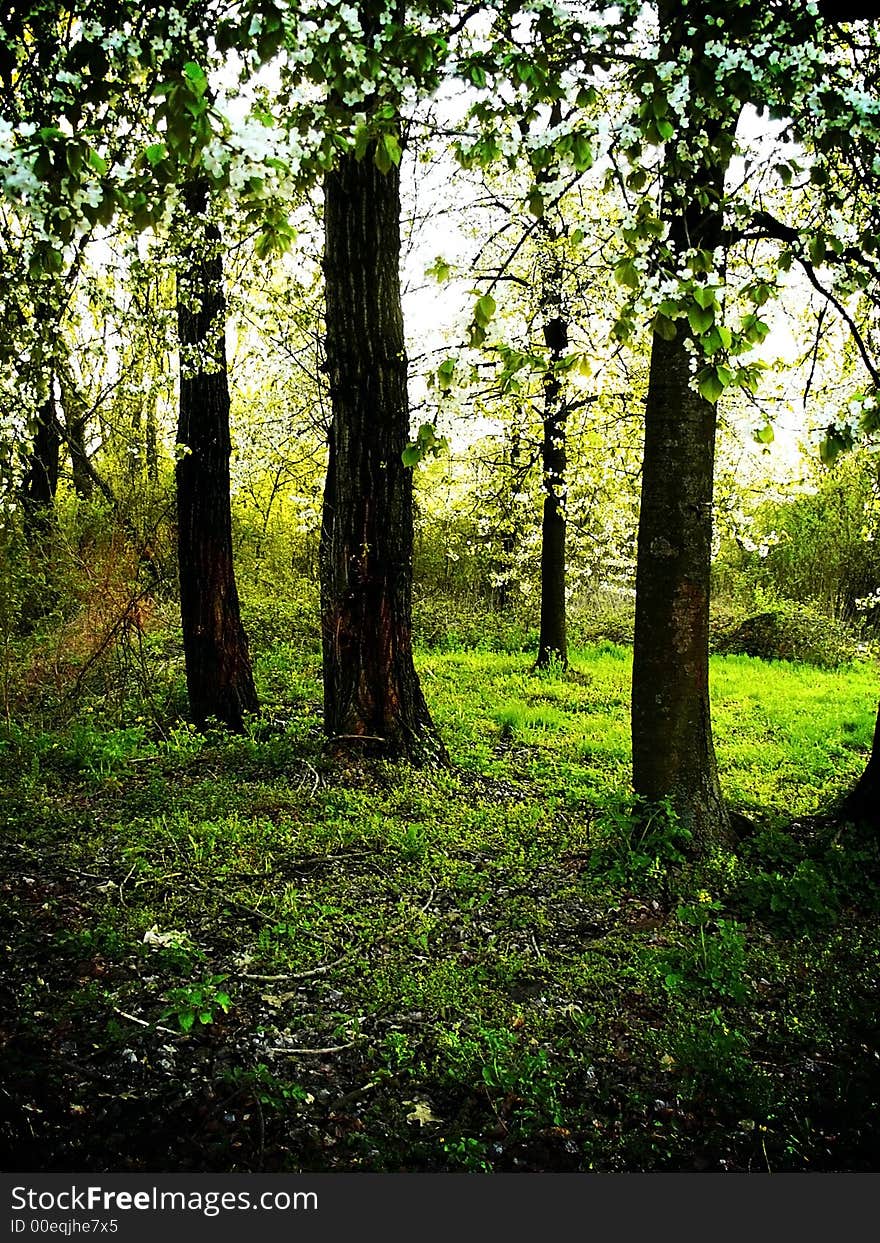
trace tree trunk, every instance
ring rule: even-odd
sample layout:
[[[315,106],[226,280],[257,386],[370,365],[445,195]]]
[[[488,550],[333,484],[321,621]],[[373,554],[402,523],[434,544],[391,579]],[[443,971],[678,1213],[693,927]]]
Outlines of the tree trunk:
[[[880,828],[880,706],[877,714],[871,752],[867,766],[854,787],[844,801],[841,808],[842,815]]]
[[[446,762],[446,752],[428,711],[412,659],[411,618],[413,543],[412,472],[401,460],[409,435],[407,372],[399,276],[400,228],[399,174],[396,167],[384,174],[375,166],[372,147],[361,160],[346,155],[325,179],[326,368],[329,376],[332,412],[320,553],[325,730],[330,738],[388,758],[405,757],[414,762]]]
[[[693,833],[698,845],[726,835],[726,818],[719,786],[711,728],[708,679],[708,636],[714,454],[716,407],[690,388],[691,367],[683,336],[669,342],[654,335],[645,418],[645,442],[637,562],[632,708],[633,781],[636,792],[651,802],[669,798],[683,825]]]
[[[716,407],[692,388],[693,369],[688,347],[700,354],[684,319],[679,319],[673,341],[654,333],[645,414],[645,438],[637,554],[636,599],[632,694],[633,783],[636,793],[651,802],[669,798],[682,826],[692,833],[695,852],[729,836],[729,824],[720,789],[711,726],[709,692],[709,611]],[[718,167],[677,177],[673,194],[668,187],[665,199],[673,255],[694,246],[712,251],[721,241],[723,173]],[[708,210],[697,203],[697,191],[707,192],[712,205]]]
[[[30,535],[45,532],[51,525],[59,472],[60,438],[54,399],[51,393],[38,409],[32,447],[21,489],[21,498],[26,530]]]
[[[77,496],[82,500],[90,500],[94,493],[94,483],[89,467],[89,457],[85,444],[86,424],[84,419],[78,419],[68,423],[68,448],[70,456],[73,485]]]
[[[184,197],[186,221],[192,233],[178,281],[178,331],[181,360],[178,444],[184,448],[176,466],[176,483],[181,614],[189,703],[193,719],[201,728],[212,716],[236,731],[242,728],[244,714],[259,710],[245,634],[241,621],[232,550],[229,461],[231,450],[229,423],[230,404],[224,337],[224,300],[219,229],[205,220],[207,193],[199,184],[190,187]]]
[[[565,509],[566,487],[566,407],[562,383],[557,372],[548,369],[544,382],[543,440],[542,461],[544,495],[542,521],[541,565],[541,617],[537,668],[545,668],[556,662],[567,665],[566,588],[566,520]],[[543,331],[549,354],[548,363],[552,367],[564,354],[568,344],[568,326],[563,317],[557,316],[546,320]]]
[[[558,248],[564,229],[554,228],[545,216],[540,222],[546,251],[540,296],[543,318],[543,334],[548,353],[548,365],[543,384],[543,406],[542,483],[544,492],[541,543],[541,610],[539,644],[536,668],[547,668],[556,662],[567,667],[566,568],[566,427],[567,409],[562,379],[555,367],[568,349],[568,324],[564,314],[563,267]],[[536,184],[552,183],[560,173],[558,167],[551,166],[538,172]],[[550,125],[557,128],[562,122],[562,104],[557,100],[551,108]]]

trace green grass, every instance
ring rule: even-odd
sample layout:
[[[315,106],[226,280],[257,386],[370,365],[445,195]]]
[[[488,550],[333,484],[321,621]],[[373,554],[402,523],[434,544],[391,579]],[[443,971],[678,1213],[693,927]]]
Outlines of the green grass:
[[[8,727],[0,739],[0,852],[4,867],[5,1023],[4,1082],[12,1085],[0,1122],[6,1168],[403,1169],[874,1169],[877,1098],[878,841],[851,826],[814,819],[862,770],[873,730],[877,671],[865,663],[832,672],[730,656],[711,662],[716,744],[726,796],[758,825],[741,846],[694,865],[682,860],[676,826],[660,808],[648,822],[633,818],[628,790],[630,655],[608,642],[574,652],[568,675],[535,675],[525,653],[429,650],[419,656],[423,687],[454,762],[447,772],[379,764],[331,766],[322,748],[318,659],[306,645],[275,646],[261,653],[257,670],[266,716],[239,739],[167,721],[101,719],[100,704],[64,730]]]

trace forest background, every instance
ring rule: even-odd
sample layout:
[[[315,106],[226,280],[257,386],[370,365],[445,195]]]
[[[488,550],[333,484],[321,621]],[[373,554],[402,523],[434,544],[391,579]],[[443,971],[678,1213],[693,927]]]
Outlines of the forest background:
[[[876,609],[880,595],[876,445],[877,33],[861,12],[798,4],[327,3],[186,5],[141,14],[133,6],[7,5],[0,45],[4,365],[0,387],[0,623],[7,969],[2,1132],[14,1168],[863,1169],[875,1163],[877,907]]]

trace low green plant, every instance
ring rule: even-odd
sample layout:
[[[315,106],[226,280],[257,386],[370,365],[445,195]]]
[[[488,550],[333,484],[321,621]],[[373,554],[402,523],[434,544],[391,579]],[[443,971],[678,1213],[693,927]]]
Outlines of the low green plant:
[[[473,1136],[460,1136],[456,1138],[441,1137],[439,1143],[444,1157],[449,1167],[469,1172],[491,1172],[492,1166],[489,1157],[490,1149],[487,1142]]]
[[[699,992],[722,1001],[739,1003],[745,1000],[750,990],[744,974],[746,959],[746,945],[742,927],[737,921],[717,917],[723,905],[706,894],[700,894],[696,903],[679,905],[675,914],[680,925],[693,930],[680,945],[666,952],[661,958],[665,987],[670,993]]]
[[[670,868],[685,863],[693,835],[680,821],[669,799],[653,804],[625,801],[610,796],[603,801],[600,825],[601,840],[589,863],[592,873],[603,875],[613,884],[637,884],[650,879],[663,879]]]
[[[160,1017],[160,1022],[175,1017],[182,1032],[189,1033],[197,1023],[201,1025],[209,1025],[213,1023],[218,1011],[227,1012],[232,1004],[230,994],[220,986],[228,979],[225,975],[212,975],[203,981],[174,988],[167,991],[166,998],[169,1004]]]
[[[248,1092],[261,1106],[278,1112],[287,1111],[291,1105],[297,1105],[311,1102],[313,1096],[299,1084],[278,1078],[263,1062],[251,1068],[236,1067],[226,1070],[223,1074],[224,1080],[242,1092]]]
[[[743,881],[740,891],[751,911],[766,923],[778,926],[796,934],[814,929],[832,927],[839,917],[840,902],[825,872],[811,859],[803,859],[788,874],[778,870],[755,872]]]

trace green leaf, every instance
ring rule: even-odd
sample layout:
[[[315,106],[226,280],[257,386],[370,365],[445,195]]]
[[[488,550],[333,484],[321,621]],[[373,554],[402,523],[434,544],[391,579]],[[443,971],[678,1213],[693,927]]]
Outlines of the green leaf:
[[[744,316],[742,328],[746,341],[750,344],[759,344],[765,339],[770,330],[769,325],[759,319],[754,315]]]
[[[675,131],[672,123],[667,120],[657,120],[656,127],[659,136],[665,141],[669,141],[673,136]]]
[[[716,368],[711,365],[702,369],[696,376],[698,391],[705,400],[713,404],[718,400],[724,389],[725,385],[719,377]]]
[[[694,299],[700,307],[706,309],[715,305],[716,301],[716,290],[714,286],[702,285],[695,285],[692,292]]]
[[[180,1028],[184,1033],[188,1032],[193,1028],[195,1020],[195,1013],[192,1011],[183,1011],[178,1013],[178,1020]]]
[[[809,255],[811,260],[814,265],[819,266],[824,262],[826,255],[826,247],[824,238],[820,235],[816,235],[810,240],[809,247]]]
[[[65,152],[65,159],[69,173],[74,177],[78,178],[82,172],[84,161],[82,148],[76,143],[71,142],[66,145]]]
[[[768,423],[763,427],[758,429],[753,432],[754,439],[757,443],[766,445],[772,443],[774,439],[774,428]]]
[[[167,149],[164,143],[151,144],[146,148],[144,153],[146,158],[150,165],[154,166],[164,159],[167,153]]]
[[[711,328],[714,322],[714,308],[710,308],[704,309],[695,305],[693,305],[688,308],[687,314],[690,326],[694,334],[698,335],[702,335],[708,332]]]
[[[208,86],[208,80],[203,70],[197,63],[191,61],[184,64],[183,71],[185,77],[189,83],[191,91],[198,97],[203,96],[207,90]]]
[[[529,212],[538,219],[542,218],[544,214],[544,199],[542,193],[537,187],[533,187],[528,194],[527,205]]]
[[[208,1025],[213,1023],[213,1015],[210,1010],[201,1010],[198,1015],[200,1023],[204,1025]]]
[[[436,256],[433,264],[427,268],[425,274],[440,283],[444,283],[450,277],[452,270],[452,266],[440,255]]]
[[[573,138],[573,160],[576,171],[581,172],[587,171],[592,167],[593,161],[593,152],[591,144],[587,138],[581,134],[575,134]]]
[[[402,459],[404,466],[413,467],[427,455],[437,456],[440,452],[449,447],[445,437],[437,437],[436,428],[432,423],[423,423],[419,428],[416,438],[402,451]]]
[[[469,338],[468,343],[471,348],[478,348],[485,342],[487,335],[486,329],[478,323],[474,322],[469,326]]]
[[[456,363],[454,359],[450,358],[441,363],[436,372],[437,384],[442,391],[447,391],[452,387]]]
[[[103,176],[108,170],[108,162],[94,150],[90,148],[88,152],[88,162],[91,167],[99,176]]]
[[[626,259],[617,264],[614,271],[615,280],[620,284],[628,288],[637,289],[640,283],[639,273],[631,259]]]
[[[479,326],[485,328],[492,318],[496,310],[496,303],[493,297],[489,294],[485,294],[477,300],[474,309],[474,319]]]
[[[674,321],[658,311],[654,317],[652,326],[655,333],[665,340],[670,341],[674,340],[677,334],[677,329]]]
[[[690,259],[690,267],[694,273],[708,273],[712,271],[714,264],[714,253],[709,250],[702,249],[695,252]]]
[[[114,192],[110,189],[105,189],[103,193],[101,201],[97,209],[96,214],[98,222],[105,226],[110,224],[115,214],[116,206],[116,198]]]
[[[826,429],[826,436],[819,446],[820,459],[824,465],[832,465],[839,455],[848,451],[853,447],[852,435],[847,431],[839,429],[831,425]]]
[[[383,174],[387,174],[393,166],[399,166],[402,154],[398,139],[394,134],[386,132],[381,135],[376,144],[374,155],[374,161],[376,165]]]

